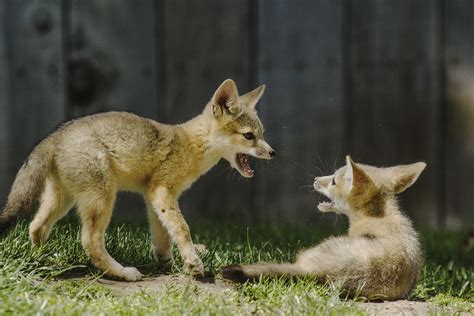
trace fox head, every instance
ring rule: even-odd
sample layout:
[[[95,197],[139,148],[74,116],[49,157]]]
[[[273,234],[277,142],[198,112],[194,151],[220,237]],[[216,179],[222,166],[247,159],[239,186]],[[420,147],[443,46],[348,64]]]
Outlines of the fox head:
[[[402,192],[412,185],[417,179],[426,166],[426,163],[422,162],[406,165],[402,165],[386,168],[379,168],[361,164],[354,163],[348,155],[346,158],[346,165],[337,170],[333,175],[320,177],[315,178],[314,186],[315,190],[329,199],[329,201],[319,203],[318,207],[321,212],[332,212],[345,214],[349,216],[355,214],[378,217],[384,216],[384,203],[389,197]]]
[[[222,157],[228,161],[233,168],[237,169],[242,176],[247,177],[251,177],[255,174],[248,161],[248,156],[253,156],[260,159],[272,159],[275,154],[275,152],[263,138],[264,129],[255,109],[257,103],[263,94],[265,89],[264,84],[254,90],[243,95],[239,96],[236,85],[233,80],[227,79],[218,87],[206,109],[212,113],[212,119],[210,135],[213,143],[218,145],[222,152]]]

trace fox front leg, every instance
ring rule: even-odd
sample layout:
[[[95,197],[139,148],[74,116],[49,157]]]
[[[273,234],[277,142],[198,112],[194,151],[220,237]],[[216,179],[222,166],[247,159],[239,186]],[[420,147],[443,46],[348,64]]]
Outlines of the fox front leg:
[[[157,262],[163,260],[168,263],[172,265],[174,262],[172,250],[172,239],[167,229],[163,224],[157,213],[152,206],[150,201],[146,200],[147,211],[148,217],[152,244],[153,256]]]
[[[157,214],[159,219],[167,230],[172,239],[177,245],[184,262],[185,269],[192,275],[204,275],[204,270],[203,263],[196,254],[196,250],[193,244],[189,228],[181,213],[177,200],[172,196],[166,188],[161,187],[154,190],[150,193],[148,198],[151,203],[152,210]]]

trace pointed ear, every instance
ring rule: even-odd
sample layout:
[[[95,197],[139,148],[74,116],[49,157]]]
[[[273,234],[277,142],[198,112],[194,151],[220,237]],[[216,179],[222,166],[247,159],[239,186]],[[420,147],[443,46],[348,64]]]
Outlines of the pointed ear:
[[[253,109],[259,101],[265,90],[265,86],[263,83],[262,85],[240,97],[240,102]]]
[[[346,164],[349,175],[352,180],[351,185],[351,193],[359,194],[362,193],[374,185],[373,181],[367,173],[359,166],[355,163],[348,154],[346,157]]]
[[[426,163],[422,162],[412,164],[408,165],[395,166],[390,168],[392,173],[391,175],[392,183],[391,183],[393,191],[396,193],[400,193],[404,191],[409,187],[417,180],[421,173],[426,167]]]
[[[240,111],[238,93],[236,85],[234,81],[230,79],[227,79],[221,84],[215,92],[211,100],[212,106],[212,111],[215,117],[219,117],[225,114],[236,114]]]

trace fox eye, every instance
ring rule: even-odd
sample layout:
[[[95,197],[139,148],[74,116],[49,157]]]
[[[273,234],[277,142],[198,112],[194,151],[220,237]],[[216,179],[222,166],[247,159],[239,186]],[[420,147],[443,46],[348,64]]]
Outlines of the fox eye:
[[[332,185],[336,185],[335,177],[333,177],[332,181]]]
[[[244,133],[243,135],[247,140],[251,140],[255,138],[255,135],[251,132],[246,132],[248,133]]]

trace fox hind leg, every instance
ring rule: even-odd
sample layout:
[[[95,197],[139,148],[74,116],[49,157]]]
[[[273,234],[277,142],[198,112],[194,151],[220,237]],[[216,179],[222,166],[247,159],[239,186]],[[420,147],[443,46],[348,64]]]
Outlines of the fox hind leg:
[[[39,209],[29,227],[29,234],[33,243],[37,245],[46,242],[51,232],[53,225],[60,219],[65,216],[72,206],[72,199],[65,191],[55,180],[48,178],[46,181],[44,190],[41,197]]]
[[[143,276],[135,267],[124,267],[110,256],[105,247],[105,232],[111,218],[113,205],[115,200],[115,192],[112,194],[100,195],[90,192],[82,195],[84,196],[78,200],[78,209],[82,222],[81,241],[85,251],[95,266],[103,271],[109,276],[122,279],[129,281],[137,281]]]

